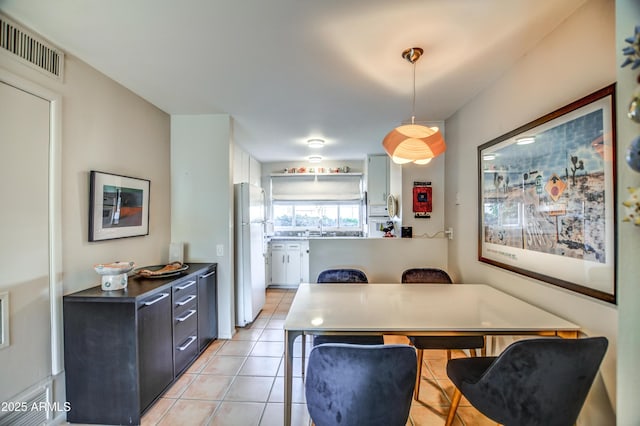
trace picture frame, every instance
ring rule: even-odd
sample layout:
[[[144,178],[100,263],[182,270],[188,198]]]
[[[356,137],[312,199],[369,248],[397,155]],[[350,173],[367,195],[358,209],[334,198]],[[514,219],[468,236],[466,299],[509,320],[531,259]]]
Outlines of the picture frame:
[[[131,237],[149,235],[149,210],[150,180],[136,178],[97,171],[90,171],[89,229],[88,238],[90,242]]]
[[[478,260],[483,262],[611,303],[616,303],[615,267],[616,248],[615,131],[615,85],[610,85],[570,104],[479,146],[477,151],[479,196],[478,221]]]

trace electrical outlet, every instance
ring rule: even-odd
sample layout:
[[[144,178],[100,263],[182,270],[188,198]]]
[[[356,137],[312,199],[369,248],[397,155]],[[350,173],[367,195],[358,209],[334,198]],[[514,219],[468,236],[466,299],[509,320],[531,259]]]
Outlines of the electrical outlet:
[[[223,244],[220,244],[216,245],[216,255],[219,257],[223,257],[224,255],[224,248]]]
[[[453,240],[453,228],[451,227],[449,227],[445,232],[449,240]]]

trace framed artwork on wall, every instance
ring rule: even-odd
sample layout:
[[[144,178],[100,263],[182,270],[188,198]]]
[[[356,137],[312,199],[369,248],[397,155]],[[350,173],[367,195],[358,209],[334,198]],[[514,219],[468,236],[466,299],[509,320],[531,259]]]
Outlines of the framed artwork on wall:
[[[150,181],[148,180],[95,171],[90,171],[89,241],[97,241],[129,237],[148,235],[149,231],[149,203]]]
[[[615,114],[614,88],[613,84],[478,147],[479,217],[478,251],[480,261],[487,263],[612,303],[616,303],[615,280]]]

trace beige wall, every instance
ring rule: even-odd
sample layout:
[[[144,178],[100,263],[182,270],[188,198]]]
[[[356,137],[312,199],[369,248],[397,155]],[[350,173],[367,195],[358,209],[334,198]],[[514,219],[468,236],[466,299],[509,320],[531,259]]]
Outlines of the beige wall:
[[[592,0],[587,2],[493,84],[468,103],[446,122],[448,147],[446,162],[446,208],[449,223],[456,230],[456,236],[449,246],[449,266],[453,272],[467,282],[485,282],[579,324],[587,335],[603,335],[609,338],[609,350],[585,408],[582,413],[579,424],[596,426],[615,423],[617,328],[618,316],[616,306],[482,263],[477,261],[477,181],[476,148],[480,145],[607,85],[613,83],[616,77],[614,1],[610,0]]]
[[[139,266],[162,263],[168,259],[168,248],[170,237],[170,176],[169,169],[170,139],[170,120],[168,115],[110,79],[70,55],[66,63],[66,82],[62,87],[63,100],[62,151],[63,246],[64,292],[68,293],[100,283],[90,265],[101,262],[134,260]],[[89,243],[87,239],[89,182],[88,174],[91,169],[141,178],[150,179],[150,215],[148,236]]]

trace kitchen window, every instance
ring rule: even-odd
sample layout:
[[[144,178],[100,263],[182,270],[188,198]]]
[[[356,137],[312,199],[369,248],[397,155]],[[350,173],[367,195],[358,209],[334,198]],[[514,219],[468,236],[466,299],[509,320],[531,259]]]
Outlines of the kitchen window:
[[[275,233],[281,235],[318,235],[327,236],[340,235],[361,236],[363,230],[364,194],[362,187],[362,175],[358,173],[348,174],[316,175],[297,175],[293,176],[283,175],[272,176],[271,183],[271,196],[272,216]]]
[[[324,235],[333,233],[340,234],[354,231],[358,232],[362,230],[362,207],[361,202],[350,202],[346,201],[338,202],[285,202],[273,201],[273,209],[274,231],[279,232],[308,232],[312,234],[322,233]]]

